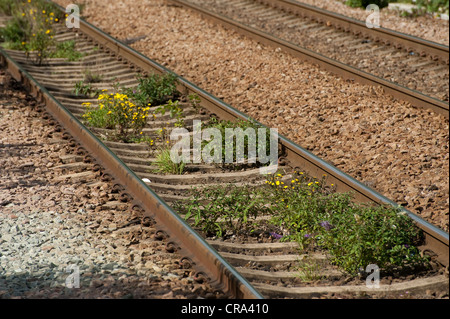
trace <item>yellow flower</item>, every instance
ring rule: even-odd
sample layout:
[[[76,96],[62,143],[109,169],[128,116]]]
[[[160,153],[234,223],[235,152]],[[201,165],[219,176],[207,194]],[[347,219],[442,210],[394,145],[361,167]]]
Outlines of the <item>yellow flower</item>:
[[[46,34],[49,34],[51,31],[49,28],[46,32]]]
[[[44,14],[47,12],[44,10],[41,12]]]
[[[281,184],[280,183],[279,181],[276,181],[276,184],[277,186]]]

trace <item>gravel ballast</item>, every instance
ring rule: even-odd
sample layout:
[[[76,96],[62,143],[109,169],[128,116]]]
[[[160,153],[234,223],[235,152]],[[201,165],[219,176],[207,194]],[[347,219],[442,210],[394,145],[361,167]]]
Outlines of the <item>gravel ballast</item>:
[[[137,2],[126,0],[112,3],[104,0],[85,1],[84,18],[119,39],[145,38],[131,45],[134,48],[268,126],[278,128],[280,133],[362,182],[448,232],[449,181],[448,120],[430,111],[414,108],[409,103],[392,98],[381,89],[346,81],[314,66],[275,49],[257,43],[204,20],[198,15],[186,9],[174,6],[167,6],[164,1]],[[58,1],[62,6],[68,1]]]

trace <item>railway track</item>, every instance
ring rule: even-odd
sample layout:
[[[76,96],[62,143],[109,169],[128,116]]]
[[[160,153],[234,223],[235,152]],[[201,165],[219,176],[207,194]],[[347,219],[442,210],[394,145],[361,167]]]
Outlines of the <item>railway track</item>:
[[[96,298],[106,299],[111,298],[185,298],[189,299],[219,297],[218,292],[200,277],[200,283],[194,279],[195,269],[180,267],[179,261],[182,257],[162,238],[154,238],[159,228],[152,218],[146,217],[121,195],[119,185],[103,176],[103,168],[90,156],[82,151],[76,141],[45,110],[45,106],[38,103],[24,91],[23,87],[0,68],[0,126],[1,130],[0,157],[0,234],[0,299],[19,298],[27,299]],[[79,273],[79,281],[74,281],[74,287],[69,288],[67,266]]]
[[[264,179],[256,168],[239,172],[231,171],[223,172],[215,167],[198,165],[188,168],[194,173],[182,175],[160,175],[150,172],[154,161],[151,147],[145,143],[135,144],[106,141],[100,142],[94,134],[103,138],[109,135],[107,130],[92,129],[92,133],[84,128],[71,114],[80,120],[84,110],[81,102],[94,102],[96,99],[80,99],[71,93],[74,83],[82,77],[82,70],[88,67],[94,72],[101,72],[105,77],[105,81],[98,84],[99,88],[110,89],[110,80],[114,79],[127,87],[134,87],[137,83],[135,79],[135,73],[165,73],[169,71],[83,21],[80,30],[71,33],[62,27],[55,37],[60,41],[71,39],[76,40],[78,50],[87,54],[81,62],[67,62],[60,60],[51,60],[43,66],[31,65],[22,52],[3,50],[3,62],[16,79],[25,83],[33,94],[47,102],[49,112],[77,138],[87,152],[93,152],[95,157],[118,182],[123,198],[132,198],[143,211],[166,225],[159,233],[163,237],[170,237],[170,247],[189,257],[184,261],[192,263],[202,271],[214,282],[218,282],[225,286],[225,291],[236,297],[252,298],[264,296],[297,298],[331,294],[354,296],[375,293],[360,282],[354,285],[348,284],[348,278],[337,272],[336,268],[328,264],[324,255],[307,256],[309,262],[320,264],[325,271],[319,275],[339,282],[332,286],[318,287],[297,285],[299,280],[294,270],[303,257],[299,256],[297,248],[291,244],[283,243],[234,242],[206,241],[183,222],[167,203],[185,199],[192,186],[234,183],[242,183],[243,179],[254,184],[264,184]],[[279,162],[288,177],[295,168],[307,171],[314,176],[328,175],[328,182],[336,185],[338,191],[356,191],[356,201],[369,201],[393,205],[394,203],[360,183],[281,136],[280,147],[283,155]],[[182,104],[186,124],[195,119],[207,118],[212,113],[223,119],[249,119],[245,115],[180,77],[178,89],[185,97],[193,93],[198,95],[204,110],[199,113],[187,103]],[[448,259],[448,234],[428,223],[409,211],[403,210],[426,232],[426,250],[433,251],[435,261],[445,264]],[[438,272],[427,278],[411,280],[409,284],[387,282],[385,287],[374,294],[399,294],[404,290],[420,292],[431,289],[448,290],[448,277]],[[158,118],[143,130],[144,134],[150,136],[163,125],[172,126],[175,121],[166,116]],[[243,278],[258,278],[252,286]],[[220,254],[209,248],[214,246]]]
[[[169,3],[181,5],[196,11],[211,20],[241,33],[262,43],[281,48],[287,52],[312,62],[338,75],[367,84],[384,87],[385,91],[400,99],[408,101],[415,106],[429,108],[448,117],[449,103],[448,70],[449,47],[382,28],[367,28],[364,22],[358,21],[295,1],[287,0],[263,0],[259,1],[245,0],[228,1],[214,0],[203,1],[191,0],[170,0]]]

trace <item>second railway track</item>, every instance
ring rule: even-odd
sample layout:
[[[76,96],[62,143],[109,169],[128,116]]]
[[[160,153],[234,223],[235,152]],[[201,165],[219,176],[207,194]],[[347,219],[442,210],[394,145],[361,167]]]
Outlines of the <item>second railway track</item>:
[[[318,64],[322,67],[344,77],[373,85],[382,86],[388,93],[405,100],[416,106],[429,108],[449,118],[449,89],[448,85],[449,73],[448,65],[449,53],[448,46],[439,44],[383,29],[368,29],[363,22],[344,17],[327,11],[290,0],[266,0],[262,1],[242,0],[231,1],[211,0],[206,1],[188,0],[172,0],[168,2],[185,6],[212,20],[263,43],[281,48],[294,55]]]
[[[7,54],[22,64],[24,69],[37,79],[76,116],[80,118],[84,109],[79,98],[75,98],[70,92],[81,71],[88,66],[94,71],[100,71],[110,79],[114,78],[122,84],[131,87],[136,85],[134,74],[130,75],[128,67],[132,66],[135,72],[163,72],[167,71],[124,45],[83,22],[80,32],[68,32],[62,29],[57,36],[59,41],[70,39],[76,39],[79,50],[89,54],[79,63],[67,63],[60,60],[54,60],[41,67],[31,65],[22,53],[9,50]],[[258,279],[254,285],[267,297],[307,297],[334,294],[354,297],[373,293],[360,282],[354,285],[348,285],[348,278],[339,274],[333,266],[327,265],[323,255],[314,256],[316,262],[328,270],[320,275],[336,279],[337,285],[317,287],[311,286],[299,287],[293,273],[294,265],[301,258],[291,244],[250,242],[242,244],[212,241],[208,243],[219,250],[225,259],[236,266],[245,277]],[[191,174],[187,176],[160,176],[148,172],[154,160],[148,145],[123,143],[104,141],[106,145],[142,179],[157,193],[169,203],[184,197],[192,185],[242,182],[242,174],[245,174],[245,180],[257,184],[264,181],[257,170],[249,170],[239,173],[231,172],[215,174],[216,169],[212,167],[198,167],[194,169],[211,174]],[[362,201],[370,200],[375,202],[392,204],[392,202],[300,148],[282,136],[281,145],[286,157],[283,161],[287,174],[291,174],[294,167],[299,167],[317,176],[328,174],[331,183],[335,183],[340,191],[351,190],[358,192],[357,198]],[[226,119],[247,118],[244,115],[180,78],[181,85],[179,90],[185,94],[196,93],[201,97],[201,106],[206,108],[198,118],[207,117],[208,111]],[[410,280],[410,284],[398,283],[389,281],[384,289],[377,291],[383,295],[400,293],[406,290],[419,292],[429,289],[448,289],[448,279],[442,273],[424,279]],[[408,212],[426,232],[428,248],[434,251],[439,261],[444,262],[448,257],[448,235],[413,214]],[[143,131],[150,136],[163,125],[173,125],[174,121],[166,116],[149,125]],[[125,190],[142,195],[142,182],[129,181]],[[15,70],[15,78],[28,82],[21,71]],[[186,115],[196,113],[186,104],[183,108]],[[244,288],[240,296],[250,296],[251,288]],[[98,136],[107,136],[107,131],[93,129]],[[119,57],[125,64],[119,65],[114,57]],[[67,86],[59,82],[61,78],[67,79]],[[215,275],[222,279],[223,268]],[[275,257],[263,256],[268,252],[274,253]],[[11,58],[6,58],[7,64],[11,66]],[[91,50],[99,44],[100,49]],[[40,89],[33,88],[34,93]],[[174,247],[178,245],[175,238]],[[95,102],[88,99],[84,102]]]

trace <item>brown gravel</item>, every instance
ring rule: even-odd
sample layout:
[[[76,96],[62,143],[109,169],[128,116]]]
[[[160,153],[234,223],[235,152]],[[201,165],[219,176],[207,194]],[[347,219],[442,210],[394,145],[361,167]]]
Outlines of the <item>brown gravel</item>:
[[[131,38],[147,35],[145,39],[132,45],[134,48],[270,127],[277,127],[280,133],[393,200],[447,231],[448,227],[449,185],[448,120],[431,112],[411,107],[409,103],[396,100],[379,89],[346,81],[276,49],[264,46],[206,21],[193,12],[178,7],[168,6],[161,0],[154,0],[144,4],[128,0],[118,1],[113,4],[104,0],[86,1],[84,15],[87,20],[120,39]],[[63,6],[67,1],[59,0]]]

